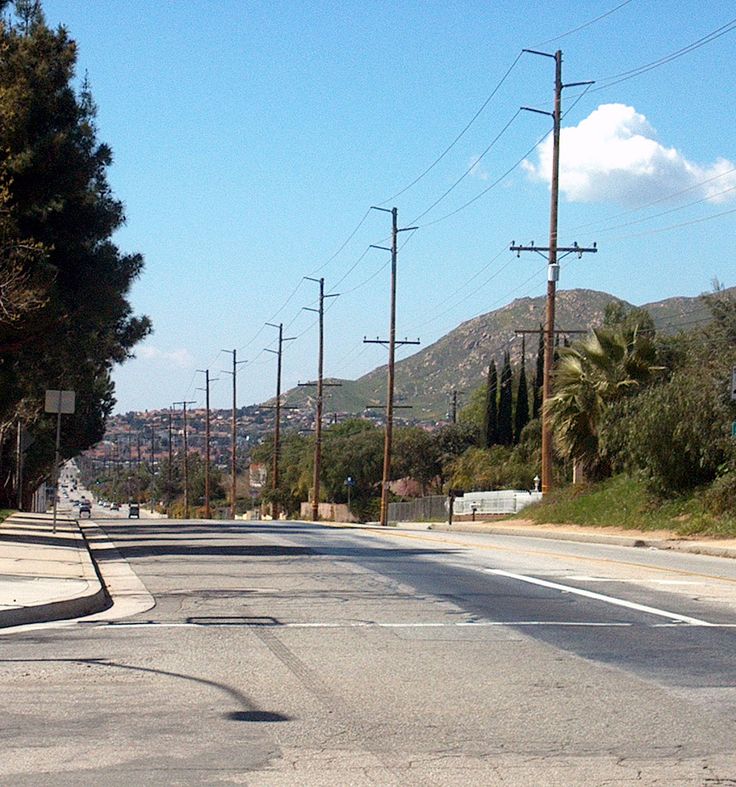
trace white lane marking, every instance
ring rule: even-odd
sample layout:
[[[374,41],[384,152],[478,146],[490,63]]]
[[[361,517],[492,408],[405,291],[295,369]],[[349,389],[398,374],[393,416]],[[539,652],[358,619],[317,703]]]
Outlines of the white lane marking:
[[[190,628],[220,628],[237,626],[242,628],[313,629],[387,628],[394,629],[429,628],[465,628],[548,627],[591,628],[682,628],[682,619],[678,617],[673,622],[644,624],[623,622],[547,621],[491,621],[444,623],[427,623],[423,622],[405,623],[359,622],[316,622],[230,623],[153,622],[129,623],[78,621],[76,625],[95,628],[118,629],[175,627]],[[723,629],[736,628],[736,624],[720,623],[702,623],[692,625]]]
[[[614,597],[537,578],[496,569],[485,569],[490,573],[562,592],[574,594],[606,603],[666,618],[678,622],[696,626],[713,626],[709,622],[696,618],[667,611],[653,607],[639,604]]]
[[[670,585],[699,585],[708,584],[701,580],[678,580],[650,578],[620,578],[604,577],[581,575],[567,575],[565,578],[569,580],[590,582],[611,583],[653,584]]]

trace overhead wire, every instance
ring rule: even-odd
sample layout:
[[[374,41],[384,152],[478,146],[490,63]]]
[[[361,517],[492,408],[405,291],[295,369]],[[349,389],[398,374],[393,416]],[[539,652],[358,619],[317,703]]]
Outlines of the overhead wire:
[[[465,134],[474,123],[490,102],[504,83],[519,61],[524,53],[520,51],[512,63],[478,110],[462,130],[434,161],[418,176],[413,181],[391,196],[379,203],[381,206],[385,205],[403,194],[415,185],[427,175],[436,165],[440,163],[449,152]]]
[[[707,202],[715,198],[736,190],[736,186],[732,186],[724,190],[715,194],[668,209],[668,210],[620,224],[598,229],[597,232],[602,233],[614,231],[618,229],[643,223],[682,210]]]
[[[695,219],[661,228],[652,229],[643,232],[614,237],[613,240],[620,240],[641,237],[670,231],[684,227],[702,223],[736,213],[736,208],[720,212],[712,215]]]
[[[528,151],[491,184],[480,192],[475,196],[454,210],[436,219],[424,223],[419,227],[423,229],[432,226],[452,217],[476,202],[505,179],[510,174],[521,165],[548,136],[552,133],[552,129],[550,129],[536,141]],[[566,116],[587,93],[591,85],[588,85],[565,112],[562,117]]]
[[[617,219],[646,209],[653,206],[670,200],[703,186],[729,174],[736,172],[736,166],[732,168],[680,190],[659,197],[655,199],[624,211],[602,219],[573,226],[571,230],[578,230],[591,227],[596,227],[602,222],[613,221]]]
[[[572,29],[541,42],[533,45],[536,47],[543,46],[566,37],[587,28],[609,16],[630,3],[633,0],[624,0],[615,7],[600,15]]]
[[[659,67],[690,53],[736,29],[736,17],[728,22],[687,45],[654,61],[626,71],[596,80],[600,85],[591,92],[598,92]]]
[[[506,244],[494,257],[469,278],[459,287],[447,296],[451,297],[461,292],[473,281],[490,267],[503,253],[508,251],[508,247]],[[428,319],[416,326],[418,329],[432,323],[455,309],[459,304],[463,302],[462,299],[452,304],[439,313],[435,313]],[[510,265],[513,259],[497,270],[487,279],[478,286],[477,290],[480,290]]]
[[[469,175],[473,172],[481,161],[512,124],[523,110],[518,109],[504,127],[484,150],[455,182],[438,198],[425,210],[412,220],[412,224],[420,220],[443,200]]]

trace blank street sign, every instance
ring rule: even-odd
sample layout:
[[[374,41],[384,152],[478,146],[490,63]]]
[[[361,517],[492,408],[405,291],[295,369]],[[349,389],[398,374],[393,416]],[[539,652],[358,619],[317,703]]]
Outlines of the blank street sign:
[[[75,391],[46,390],[45,395],[45,412],[50,413],[73,414],[75,411]]]

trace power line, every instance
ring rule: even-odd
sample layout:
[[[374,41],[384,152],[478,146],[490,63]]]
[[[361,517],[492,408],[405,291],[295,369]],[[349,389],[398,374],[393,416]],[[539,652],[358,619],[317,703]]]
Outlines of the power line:
[[[448,297],[458,294],[460,292],[485,271],[500,257],[507,252],[507,248],[506,245],[488,262],[451,293]],[[464,301],[460,300],[447,307],[442,312],[436,313],[430,308],[433,316],[421,323],[416,328],[420,328],[430,324],[451,311],[458,305]],[[505,269],[514,261],[512,257],[508,262],[497,270],[476,289],[481,289]]]
[[[531,148],[496,180],[474,197],[456,209],[447,214],[429,222],[420,225],[422,229],[432,226],[445,220],[457,214],[474,203],[503,181],[512,172],[525,161],[538,146],[552,133],[552,128],[537,140]],[[565,117],[585,95],[591,86],[589,85],[576,99],[562,116]]]
[[[321,271],[340,254],[343,250],[353,238],[365,221],[370,212],[370,208],[368,208],[356,226],[346,239],[340,246],[334,254],[318,267],[309,273],[310,276]]]
[[[502,136],[520,114],[521,110],[517,109],[515,113],[503,128],[492,141],[470,166],[466,170],[442,195],[425,210],[414,219],[412,223],[416,222],[420,220],[443,200],[477,167],[480,162]]]
[[[436,159],[418,176],[410,183],[392,196],[379,203],[382,206],[392,201],[407,191],[427,175],[445,156],[465,134],[477,119],[496,94],[523,55],[523,51],[520,51],[516,58],[481,106],[464,128]]]
[[[665,227],[632,234],[614,237],[613,240],[621,240],[646,236],[670,231],[676,229],[701,223],[735,213],[736,213],[736,208],[732,209],[708,216],[672,225]]]
[[[596,88],[591,92],[598,92],[652,70],[675,60],[707,44],[736,29],[736,19],[732,19],[725,24],[684,47],[647,64],[607,77],[599,78],[597,82],[606,83]]]
[[[736,166],[732,168],[685,188],[665,195],[651,201],[627,210],[607,217],[601,221],[605,222],[614,220],[646,209],[662,202],[668,201],[698,188],[727,175],[736,172]],[[570,228],[573,231],[599,226],[598,220],[577,225]]]
[[[602,20],[632,2],[632,0],[625,0],[608,11],[564,33],[558,35],[554,37],[538,43],[533,46],[537,47],[541,47],[578,32]]]

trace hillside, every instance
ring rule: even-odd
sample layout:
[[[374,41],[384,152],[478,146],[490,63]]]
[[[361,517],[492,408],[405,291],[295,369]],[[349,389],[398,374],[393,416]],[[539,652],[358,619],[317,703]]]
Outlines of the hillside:
[[[506,306],[465,322],[432,344],[396,364],[396,401],[413,405],[407,416],[418,419],[443,418],[447,412],[453,389],[469,392],[482,383],[489,363],[494,358],[499,365],[507,348],[516,362],[521,358],[522,339],[514,331],[537,329],[544,319],[545,297],[516,299]],[[558,291],[556,305],[556,324],[559,329],[584,330],[601,324],[606,306],[611,301],[632,305],[605,292],[583,289]],[[360,413],[368,403],[384,403],[386,390],[386,366],[382,365],[354,381],[340,380],[340,387],[328,388],[326,411]],[[640,306],[650,313],[659,331],[669,333],[692,327],[707,317],[708,311],[698,298],[674,297]],[[314,389],[294,388],[286,393],[286,402],[293,406],[305,406],[314,398]],[[533,364],[537,350],[537,335],[527,336],[526,349],[527,364]]]

